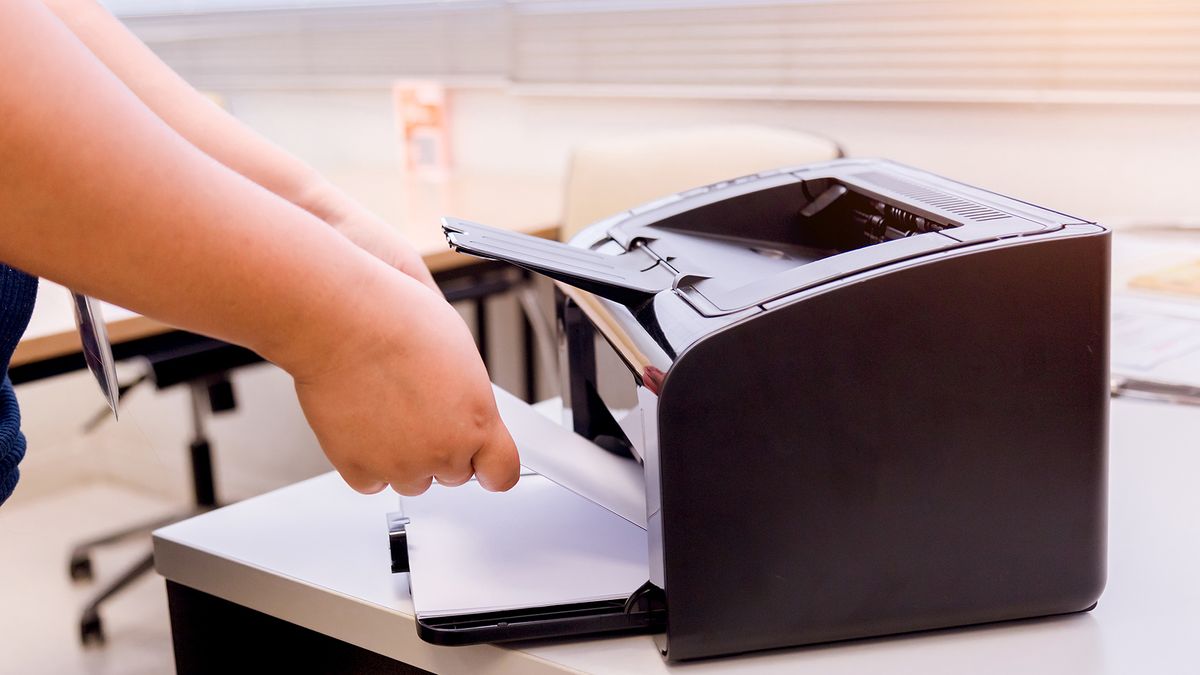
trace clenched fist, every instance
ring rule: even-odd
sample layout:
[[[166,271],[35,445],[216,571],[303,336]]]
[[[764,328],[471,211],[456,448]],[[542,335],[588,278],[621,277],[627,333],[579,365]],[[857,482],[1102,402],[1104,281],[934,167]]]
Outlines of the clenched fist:
[[[340,325],[329,321],[328,330],[338,331],[337,345],[326,354],[312,354],[291,368],[300,404],[326,455],[352,489],[371,494],[389,485],[402,495],[416,495],[425,491],[434,479],[447,486],[461,485],[475,475],[486,490],[503,491],[515,485],[520,471],[516,447],[498,414],[488,375],[465,323],[444,299],[419,282],[396,271],[381,293],[373,293],[366,315]]]

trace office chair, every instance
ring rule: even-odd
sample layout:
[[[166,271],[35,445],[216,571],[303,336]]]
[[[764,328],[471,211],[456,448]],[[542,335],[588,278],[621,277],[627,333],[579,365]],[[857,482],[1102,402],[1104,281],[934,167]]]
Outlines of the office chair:
[[[190,390],[192,437],[188,446],[194,502],[188,510],[165,518],[129,527],[77,544],[71,554],[67,571],[73,580],[82,582],[94,579],[91,554],[94,549],[138,536],[146,536],[155,529],[215,508],[219,505],[214,479],[211,446],[205,423],[209,415],[233,411],[237,406],[228,372],[234,368],[261,361],[252,351],[213,340],[203,339],[196,343],[166,349],[148,356],[148,373],[119,388],[119,397],[143,382],[152,382],[158,390],[182,384],[188,385]],[[82,610],[79,626],[81,642],[86,646],[104,644],[105,638],[99,610],[104,602],[153,569],[153,553],[148,552],[99,591]],[[93,427],[108,416],[103,414],[87,425]]]

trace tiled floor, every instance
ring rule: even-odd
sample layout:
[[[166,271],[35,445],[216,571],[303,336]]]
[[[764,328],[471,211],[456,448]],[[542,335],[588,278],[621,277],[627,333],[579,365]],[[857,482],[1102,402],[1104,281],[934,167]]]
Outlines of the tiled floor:
[[[148,548],[149,539],[131,541],[98,553],[93,559],[95,582],[75,584],[67,576],[67,558],[74,542],[126,525],[169,514],[175,506],[169,502],[116,486],[94,485],[64,491],[23,502],[16,500],[0,510],[0,652],[0,673],[39,675],[102,674],[143,675],[174,672],[165,592],[162,578],[152,573],[116,597],[100,611],[108,640],[104,648],[81,648],[78,633],[78,613],[99,584],[113,577]]]

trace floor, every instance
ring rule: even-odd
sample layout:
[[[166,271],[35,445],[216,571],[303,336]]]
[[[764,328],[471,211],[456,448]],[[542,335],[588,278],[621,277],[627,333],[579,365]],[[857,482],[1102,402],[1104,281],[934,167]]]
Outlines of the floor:
[[[149,547],[148,538],[135,540],[98,552],[92,561],[96,580],[90,583],[72,583],[67,574],[68,557],[74,542],[126,525],[167,515],[176,507],[171,502],[127,488],[104,484],[92,484],[24,501],[15,499],[0,510],[0,612],[0,643],[4,644],[0,672],[35,675],[108,674],[136,675],[169,673],[174,671],[164,581],[151,573],[112,600],[100,611],[108,642],[102,647],[81,648],[78,633],[78,615],[97,585],[116,575]]]

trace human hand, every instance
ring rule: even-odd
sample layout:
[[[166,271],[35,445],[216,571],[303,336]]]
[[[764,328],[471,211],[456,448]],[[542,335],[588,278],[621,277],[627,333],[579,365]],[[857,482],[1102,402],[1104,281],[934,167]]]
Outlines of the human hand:
[[[308,180],[305,188],[299,191],[298,204],[323,220],[362,249],[394,268],[415,279],[440,294],[439,290],[421,257],[402,234],[395,228],[376,216],[358,202],[315,172]]]
[[[355,289],[370,297],[373,310],[350,321],[350,326],[324,322],[337,336],[317,342],[338,344],[327,354],[298,355],[282,365],[293,375],[300,404],[325,453],[348,484],[361,493],[375,493],[389,484],[402,495],[423,493],[434,479],[446,486],[462,485],[474,474],[485,489],[502,492],[515,485],[520,471],[516,447],[499,417],[487,372],[466,326],[455,311],[437,294],[405,277],[387,271],[390,280],[384,293]]]
[[[335,219],[331,223],[338,231],[364,250],[373,255],[392,267],[417,280],[440,295],[440,291],[421,257],[404,237],[394,228],[364,209],[355,209]]]

